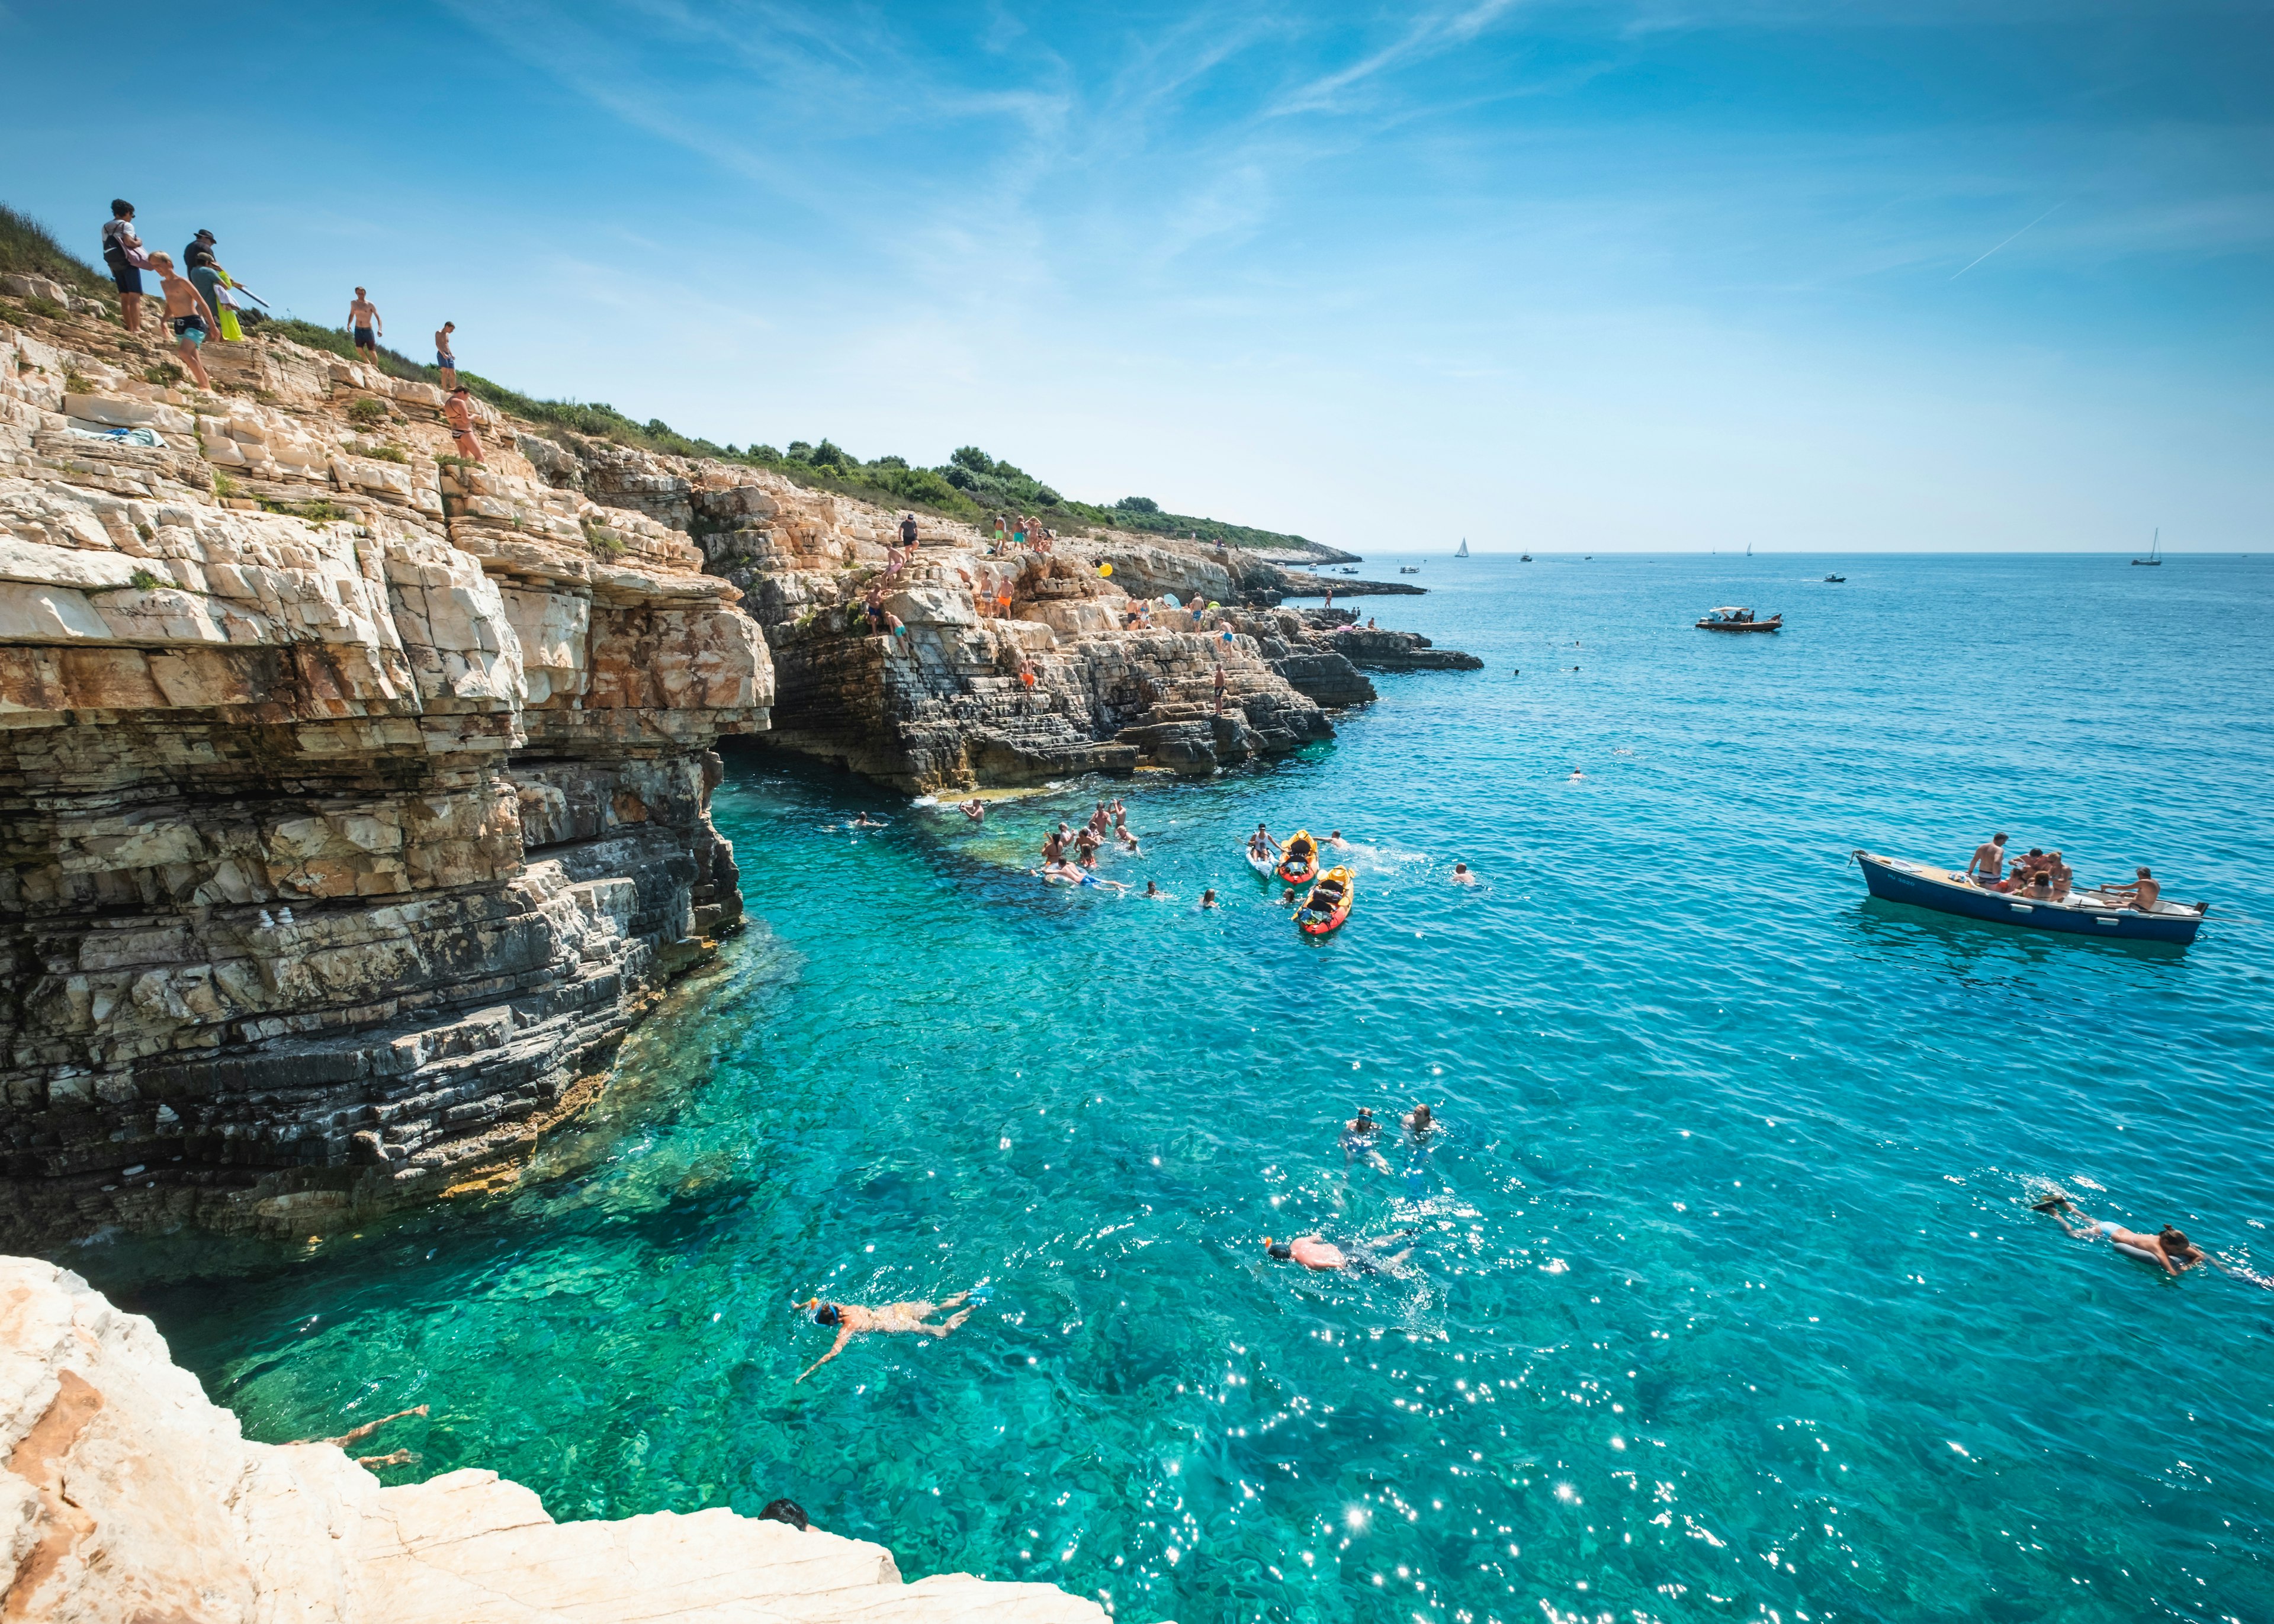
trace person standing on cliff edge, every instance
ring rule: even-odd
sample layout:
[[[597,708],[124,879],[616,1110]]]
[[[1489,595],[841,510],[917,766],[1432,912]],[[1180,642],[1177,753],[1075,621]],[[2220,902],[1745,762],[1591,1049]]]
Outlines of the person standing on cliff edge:
[[[364,359],[374,365],[378,363],[377,339],[383,332],[383,323],[376,308],[367,298],[365,288],[357,287],[349,313],[355,347]]]
[[[434,335],[436,349],[436,365],[440,375],[440,385],[446,392],[454,391],[458,387],[455,356],[451,343],[451,335],[455,330],[455,322],[447,320]]]
[[[906,512],[900,525],[899,531],[902,546],[910,552],[911,557],[920,543],[920,530],[915,517],[912,512]]]
[[[112,200],[112,217],[102,229],[102,255],[120,298],[122,322],[128,334],[140,333],[140,310],[143,285],[139,271],[149,264],[134,226],[135,208],[124,199]]]

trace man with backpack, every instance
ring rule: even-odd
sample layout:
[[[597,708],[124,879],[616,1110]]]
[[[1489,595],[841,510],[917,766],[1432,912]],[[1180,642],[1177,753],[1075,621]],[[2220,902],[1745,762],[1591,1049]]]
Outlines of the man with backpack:
[[[148,263],[133,225],[135,207],[125,199],[114,199],[111,205],[112,218],[103,225],[102,235],[102,255],[120,297],[123,326],[132,335],[140,331],[140,304],[143,290],[140,270]]]

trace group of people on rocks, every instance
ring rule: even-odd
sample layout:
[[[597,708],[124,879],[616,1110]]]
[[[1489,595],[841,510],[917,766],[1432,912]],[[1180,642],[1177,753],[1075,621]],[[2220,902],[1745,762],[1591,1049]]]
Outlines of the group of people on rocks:
[[[203,361],[202,348],[207,342],[243,342],[240,294],[260,304],[259,297],[235,280],[217,259],[217,239],[210,229],[199,229],[177,260],[167,252],[147,251],[136,230],[136,207],[127,199],[115,199],[101,235],[102,258],[119,297],[121,322],[128,335],[141,333],[145,271],[156,274],[164,301],[163,324],[176,342],[177,355],[200,389],[215,388]],[[474,427],[471,393],[459,382],[452,344],[455,323],[447,320],[435,334],[436,364],[445,396],[442,410],[458,457],[475,463],[485,460]],[[348,324],[357,352],[370,365],[379,365],[378,342],[384,323],[365,289],[358,286],[349,307]]]
[[[998,556],[1013,551],[1030,549],[1043,554],[1051,553],[1055,538],[1055,531],[1043,526],[1031,515],[1016,515],[997,513],[992,517],[992,538],[990,553]]]
[[[2074,889],[2074,876],[2059,850],[2046,851],[2035,847],[2013,861],[2012,873],[2006,874],[2007,834],[2000,831],[1977,848],[1965,872],[1966,877],[1982,889],[2045,901],[2067,901]],[[2126,905],[2142,912],[2152,912],[2160,895],[2160,885],[2148,867],[2139,866],[2133,883],[2090,887],[2092,895],[2107,899],[2111,906]]]

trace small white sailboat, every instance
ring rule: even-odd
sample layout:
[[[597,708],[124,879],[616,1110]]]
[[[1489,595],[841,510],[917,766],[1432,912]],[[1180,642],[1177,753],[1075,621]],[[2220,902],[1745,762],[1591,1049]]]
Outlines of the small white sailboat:
[[[1466,558],[1471,556],[1464,537],[1455,555],[1457,558]]]
[[[2163,561],[2160,557],[2160,527],[2154,531],[2150,555],[2145,558],[2135,558],[2130,561],[2134,567],[2151,566],[2160,566]]]

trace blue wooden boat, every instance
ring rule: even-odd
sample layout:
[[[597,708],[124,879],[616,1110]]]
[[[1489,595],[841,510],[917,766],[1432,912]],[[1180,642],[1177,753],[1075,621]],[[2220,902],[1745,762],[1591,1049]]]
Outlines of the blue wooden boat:
[[[1872,896],[1939,912],[2023,927],[2122,940],[2192,944],[2209,907],[2207,904],[2183,905],[2160,898],[2148,913],[2092,891],[2076,891],[2059,902],[1985,890],[1962,873],[1859,850],[1853,853]]]

